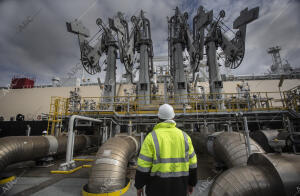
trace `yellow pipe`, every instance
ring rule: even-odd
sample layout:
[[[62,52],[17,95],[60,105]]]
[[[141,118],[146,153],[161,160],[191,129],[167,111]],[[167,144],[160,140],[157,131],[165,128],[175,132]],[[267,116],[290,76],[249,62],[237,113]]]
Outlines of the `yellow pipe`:
[[[120,196],[126,193],[128,190],[130,186],[130,182],[131,184],[130,180],[129,182],[123,189],[108,193],[89,193],[85,190],[84,189],[83,187],[82,191],[82,196]]]
[[[10,176],[12,177],[5,178],[0,180],[0,185],[8,183],[16,179],[16,177],[14,176]]]

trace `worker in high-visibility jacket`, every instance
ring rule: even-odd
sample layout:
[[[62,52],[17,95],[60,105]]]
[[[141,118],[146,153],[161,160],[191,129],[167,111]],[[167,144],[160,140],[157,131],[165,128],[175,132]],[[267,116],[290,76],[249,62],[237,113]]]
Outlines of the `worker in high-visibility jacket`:
[[[173,119],[175,115],[173,107],[167,104],[163,104],[159,109],[158,116],[161,122],[154,127],[152,132],[147,135],[142,145],[138,159],[138,165],[135,178],[135,186],[137,189],[137,196],[144,195],[143,187],[146,186],[146,196],[185,196],[193,192],[193,188],[197,182],[197,158],[190,138],[187,134],[176,127],[176,123]]]

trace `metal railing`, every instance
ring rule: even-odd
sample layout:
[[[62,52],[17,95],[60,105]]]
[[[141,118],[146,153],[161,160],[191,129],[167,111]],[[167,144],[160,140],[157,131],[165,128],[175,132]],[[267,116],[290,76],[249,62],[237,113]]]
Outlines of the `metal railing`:
[[[283,94],[283,98],[285,101],[286,107],[297,112],[298,114],[300,111],[300,85],[299,85],[287,91],[284,91]]]
[[[62,120],[65,115],[67,115],[68,107],[68,98],[65,98],[54,96],[51,97],[49,113],[48,118],[47,135],[54,135],[55,131],[55,127],[56,128],[60,129],[56,131],[60,131],[62,123]]]
[[[286,91],[287,92],[262,92],[240,93],[205,94],[193,94],[168,96],[168,103],[174,107],[176,113],[199,113],[204,112],[208,113],[213,112],[234,112],[257,111],[267,111],[286,110],[293,109],[299,112],[299,96]],[[51,106],[55,111],[55,107],[63,107],[61,108],[56,108],[57,111],[52,114],[62,115],[85,114],[109,113],[126,114],[155,114],[157,111],[160,105],[165,103],[165,95],[150,95],[151,99],[151,104],[144,104],[143,101],[147,96],[137,96],[132,96],[100,97],[81,97],[80,102],[77,106],[76,110],[70,110],[69,98],[52,97],[55,100],[60,99],[59,104],[53,105],[53,100]],[[181,100],[182,102],[177,102],[177,100]]]

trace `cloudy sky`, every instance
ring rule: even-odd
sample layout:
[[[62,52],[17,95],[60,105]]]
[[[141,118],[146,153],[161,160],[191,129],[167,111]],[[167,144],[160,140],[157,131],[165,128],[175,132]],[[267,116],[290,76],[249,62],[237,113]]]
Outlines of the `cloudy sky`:
[[[172,16],[176,5],[188,12],[190,17],[194,16],[198,7],[202,5],[207,9],[213,9],[216,16],[222,8],[227,12],[224,21],[231,28],[233,20],[238,16],[240,11],[246,7],[252,8],[258,6],[260,7],[260,18],[247,26],[246,54],[243,62],[240,67],[231,73],[238,74],[264,74],[272,63],[271,56],[267,54],[266,49],[272,46],[278,45],[282,46],[281,57],[288,59],[292,67],[300,67],[300,0],[201,0],[78,0],[0,0],[0,86],[6,86],[13,75],[22,75],[35,77],[38,83],[42,84],[49,83],[53,76],[65,77],[79,61],[80,55],[76,36],[67,32],[65,22],[80,18],[87,27],[91,30],[91,34],[98,32],[95,22],[100,16],[105,22],[118,11],[124,12],[128,19],[133,15],[137,15],[142,8],[151,22],[152,39],[154,44],[154,56],[167,56],[167,16]],[[119,75],[124,69],[121,65],[118,70]],[[32,18],[31,22],[28,17]]]

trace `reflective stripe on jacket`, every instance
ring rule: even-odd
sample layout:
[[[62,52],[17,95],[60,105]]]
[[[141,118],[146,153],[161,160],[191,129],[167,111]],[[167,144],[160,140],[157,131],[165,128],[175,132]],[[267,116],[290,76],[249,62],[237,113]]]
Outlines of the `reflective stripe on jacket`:
[[[165,178],[171,177],[175,177],[188,176],[190,168],[197,168],[197,158],[190,138],[187,134],[176,127],[176,123],[163,122],[156,125],[151,133],[147,135],[142,146],[138,160],[138,166],[137,170],[141,172],[150,172],[150,176],[157,176]]]

